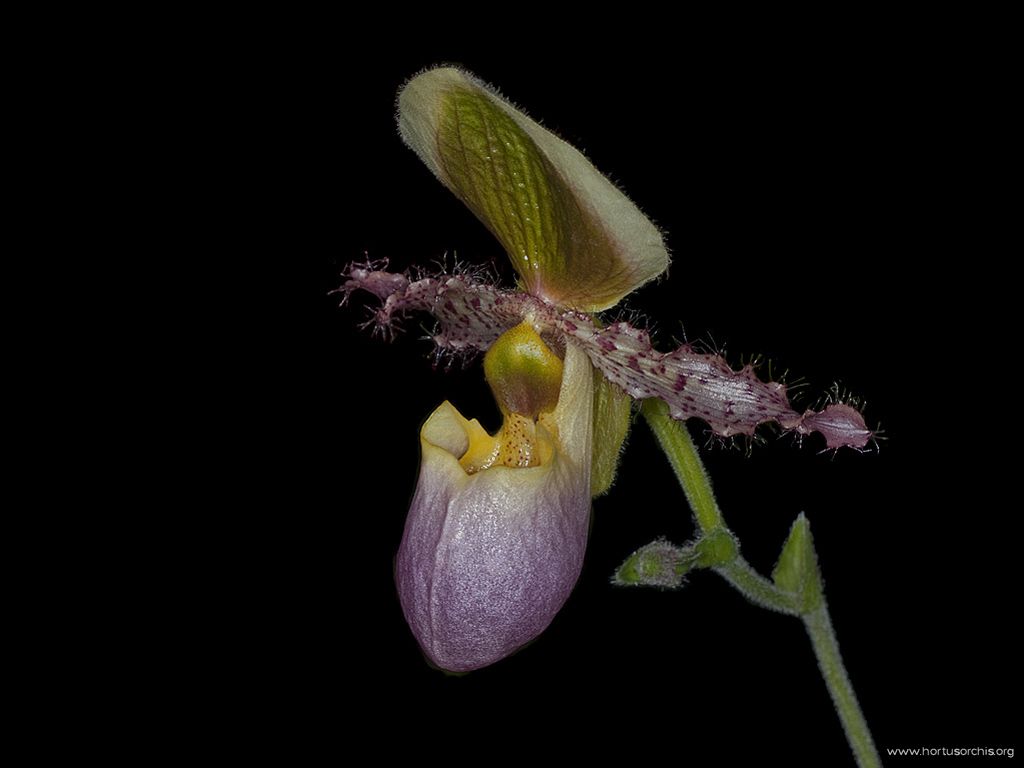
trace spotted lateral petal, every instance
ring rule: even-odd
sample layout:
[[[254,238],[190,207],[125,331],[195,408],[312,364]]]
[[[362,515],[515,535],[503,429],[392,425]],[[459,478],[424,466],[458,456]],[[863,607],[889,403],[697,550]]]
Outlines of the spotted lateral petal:
[[[440,323],[433,339],[439,348],[451,351],[473,350],[484,351],[505,331],[521,322],[525,314],[524,306],[536,303],[532,297],[519,292],[500,289],[467,276],[447,275],[411,280],[408,275],[375,269],[373,265],[352,265],[344,275],[346,279],[339,291],[347,296],[359,289],[374,294],[382,303],[373,316],[377,328],[393,328],[401,316],[410,312],[420,311],[432,314]]]
[[[684,345],[667,354],[655,351],[647,333],[620,322],[600,329],[586,316],[569,316],[564,313],[558,319],[560,329],[583,346],[594,364],[607,378],[635,398],[659,398],[668,404],[672,417],[678,419],[694,417],[705,421],[717,435],[752,435],[759,424],[776,421],[783,429],[805,435],[814,432],[822,434],[829,448],[864,448],[873,435],[858,410],[844,404],[831,404],[820,412],[809,410],[800,415],[790,405],[784,384],[760,380],[750,365],[735,372],[720,355],[695,352],[690,346]]]
[[[602,327],[587,313],[560,309],[526,293],[501,290],[466,275],[444,276],[411,281],[407,276],[363,267],[352,267],[341,290],[347,294],[357,290],[369,291],[383,301],[375,320],[386,328],[405,312],[424,311],[433,314],[440,323],[433,340],[439,347],[456,351],[469,349],[486,350],[501,333],[526,319],[545,337],[564,349],[564,338],[573,338],[604,377],[636,399],[659,398],[668,404],[673,419],[699,418],[720,436],[752,435],[760,424],[775,422],[784,429],[803,435],[820,432],[829,448],[864,448],[874,435],[857,409],[841,403],[831,404],[819,412],[807,410],[800,414],[791,407],[784,384],[762,381],[749,365],[736,372],[720,355],[695,352],[688,344],[666,354],[655,350],[647,333],[621,322]]]

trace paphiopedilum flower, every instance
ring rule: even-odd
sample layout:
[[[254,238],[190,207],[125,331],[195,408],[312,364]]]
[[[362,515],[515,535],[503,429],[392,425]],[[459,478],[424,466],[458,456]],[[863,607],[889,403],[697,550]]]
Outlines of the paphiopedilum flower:
[[[609,488],[629,418],[629,398],[661,398],[675,419],[700,418],[718,435],[752,434],[759,424],[771,421],[800,434],[821,432],[828,447],[863,447],[872,436],[859,413],[847,404],[833,403],[821,411],[794,412],[783,384],[761,381],[749,366],[735,372],[722,358],[683,346],[667,354],[654,350],[646,333],[621,322],[604,325],[596,315],[666,270],[669,259],[659,230],[576,150],[502,99],[495,91],[461,70],[440,67],[413,78],[399,94],[400,135],[445,186],[462,199],[504,246],[520,279],[516,290],[498,288],[471,273],[409,276],[363,264],[348,268],[343,292],[366,290],[382,300],[374,321],[384,328],[409,311],[428,311],[439,321],[433,340],[441,351],[485,351],[484,370],[504,417],[503,427],[493,436],[445,402],[423,424],[420,476],[396,562],[396,579],[405,616],[429,659],[444,670],[467,671],[493,663],[539,635],[562,606],[578,578],[585,549],[591,498]]]
[[[502,658],[538,635],[550,622],[570,594],[582,567],[590,513],[593,406],[593,372],[587,356],[575,346],[566,346],[555,403],[543,403],[550,411],[506,412],[503,428],[492,438],[476,420],[468,421],[447,401],[432,414],[421,430],[422,463],[419,480],[396,562],[396,579],[405,615],[427,656],[439,667],[456,672],[475,669]],[[522,343],[545,346],[532,328],[525,324],[507,332],[518,338],[498,340],[488,353],[521,358],[513,363],[522,369]],[[540,354],[558,360],[546,347]]]

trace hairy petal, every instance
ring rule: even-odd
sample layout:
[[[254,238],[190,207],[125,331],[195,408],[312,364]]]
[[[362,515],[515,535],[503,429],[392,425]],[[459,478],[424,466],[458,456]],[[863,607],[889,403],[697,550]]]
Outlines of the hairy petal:
[[[800,415],[789,403],[785,384],[761,381],[749,365],[735,372],[720,355],[694,352],[687,344],[667,354],[654,349],[646,332],[620,322],[600,329],[586,315],[563,313],[558,319],[559,328],[583,346],[597,369],[634,398],[659,398],[668,404],[673,418],[680,419],[694,417],[705,421],[717,435],[752,435],[759,424],[776,421],[782,428],[805,435],[816,431],[823,435],[829,448],[866,446],[873,434],[858,411],[846,404],[831,404],[819,412],[808,410]]]
[[[724,437],[753,434],[758,425],[774,421],[786,430],[805,435],[815,432],[822,434],[829,448],[864,448],[874,435],[859,412],[851,406],[836,402],[819,411],[795,412],[789,401],[786,388],[782,383],[761,381],[750,365],[735,372],[720,355],[694,352],[687,344],[665,354],[654,349],[647,333],[620,322],[601,328],[589,314],[560,309],[527,294],[500,290],[465,276],[430,278],[411,282],[404,276],[355,266],[349,270],[342,291],[368,290],[384,302],[376,315],[379,324],[389,326],[396,315],[413,310],[430,311],[441,323],[434,340],[440,348],[485,350],[504,331],[528,319],[543,337],[554,340],[569,338],[578,343],[605,378],[636,399],[658,398],[668,403],[673,419],[699,418],[707,423],[715,433]]]
[[[526,306],[536,305],[536,300],[521,292],[503,290],[476,280],[468,275],[442,275],[413,280],[406,275],[375,269],[373,265],[351,265],[344,274],[345,281],[339,290],[347,296],[360,290],[374,294],[382,303],[373,316],[377,328],[391,329],[405,313],[420,311],[432,314],[440,323],[433,339],[439,348],[455,351],[470,349],[484,351],[505,331],[522,321]]]

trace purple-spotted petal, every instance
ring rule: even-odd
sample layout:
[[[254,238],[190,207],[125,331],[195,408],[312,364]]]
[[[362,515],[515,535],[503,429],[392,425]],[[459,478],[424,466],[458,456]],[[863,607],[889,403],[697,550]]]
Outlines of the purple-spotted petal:
[[[525,468],[494,466],[468,475],[459,462],[480,426],[463,418],[448,402],[437,408],[421,431],[422,461],[420,475],[396,562],[396,581],[405,616],[427,657],[438,667],[451,671],[472,671],[505,657],[543,632],[567,599],[581,570],[589,523],[593,372],[586,355],[571,345],[566,350],[563,382],[549,435],[556,449],[546,464]]]
[[[860,413],[849,405],[834,403],[819,412],[808,410],[801,414],[792,408],[784,384],[762,381],[750,366],[735,372],[722,356],[695,352],[687,344],[665,354],[654,349],[647,333],[620,322],[600,328],[588,314],[559,309],[529,295],[496,289],[466,276],[432,278],[411,282],[403,276],[362,268],[351,268],[343,290],[349,293],[358,289],[374,292],[383,302],[376,319],[386,326],[404,311],[421,310],[433,313],[441,323],[434,340],[442,349],[486,349],[504,331],[527,318],[546,339],[571,339],[585,351],[596,368],[609,380],[637,399],[656,397],[667,403],[675,419],[699,418],[720,436],[751,435],[761,423],[775,422],[784,429],[805,435],[816,431],[824,436],[828,448],[864,448],[874,436]]]
[[[382,303],[375,312],[374,321],[377,328],[391,329],[404,314],[415,311],[429,312],[439,321],[439,328],[433,339],[439,348],[451,351],[471,349],[485,351],[505,331],[521,322],[527,307],[535,304],[536,300],[520,292],[500,289],[473,279],[470,275],[429,277],[413,280],[406,275],[375,269],[373,265],[351,265],[344,276],[346,281],[339,290],[347,296],[358,290],[373,293]]]
[[[667,354],[654,349],[646,332],[620,322],[599,329],[588,317],[563,313],[556,321],[560,329],[584,348],[594,364],[605,376],[635,398],[658,398],[667,403],[674,419],[698,418],[706,422],[716,434],[723,436],[752,435],[760,424],[774,421],[783,428],[805,435],[816,431],[824,436],[828,448],[864,448],[873,436],[860,413],[849,405],[833,403],[819,412],[808,410],[801,414],[791,408],[785,384],[761,381],[750,365],[735,372],[721,355],[697,353],[686,344]]]

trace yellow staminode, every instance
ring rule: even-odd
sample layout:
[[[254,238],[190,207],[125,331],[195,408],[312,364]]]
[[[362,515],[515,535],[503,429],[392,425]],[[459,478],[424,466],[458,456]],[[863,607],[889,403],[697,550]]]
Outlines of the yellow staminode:
[[[519,414],[535,420],[541,413],[552,411],[557,404],[563,373],[563,361],[552,351],[528,322],[522,322],[501,335],[486,353],[484,360],[484,374],[503,414]]]
[[[460,459],[461,466],[471,474],[493,466],[526,468],[543,465],[549,460],[554,449],[552,438],[558,430],[550,414],[557,406],[563,373],[563,362],[545,343],[529,323],[524,322],[503,333],[487,352],[484,362],[485,374],[504,417],[504,422],[497,435],[491,436],[474,420],[467,432],[468,447]]]

